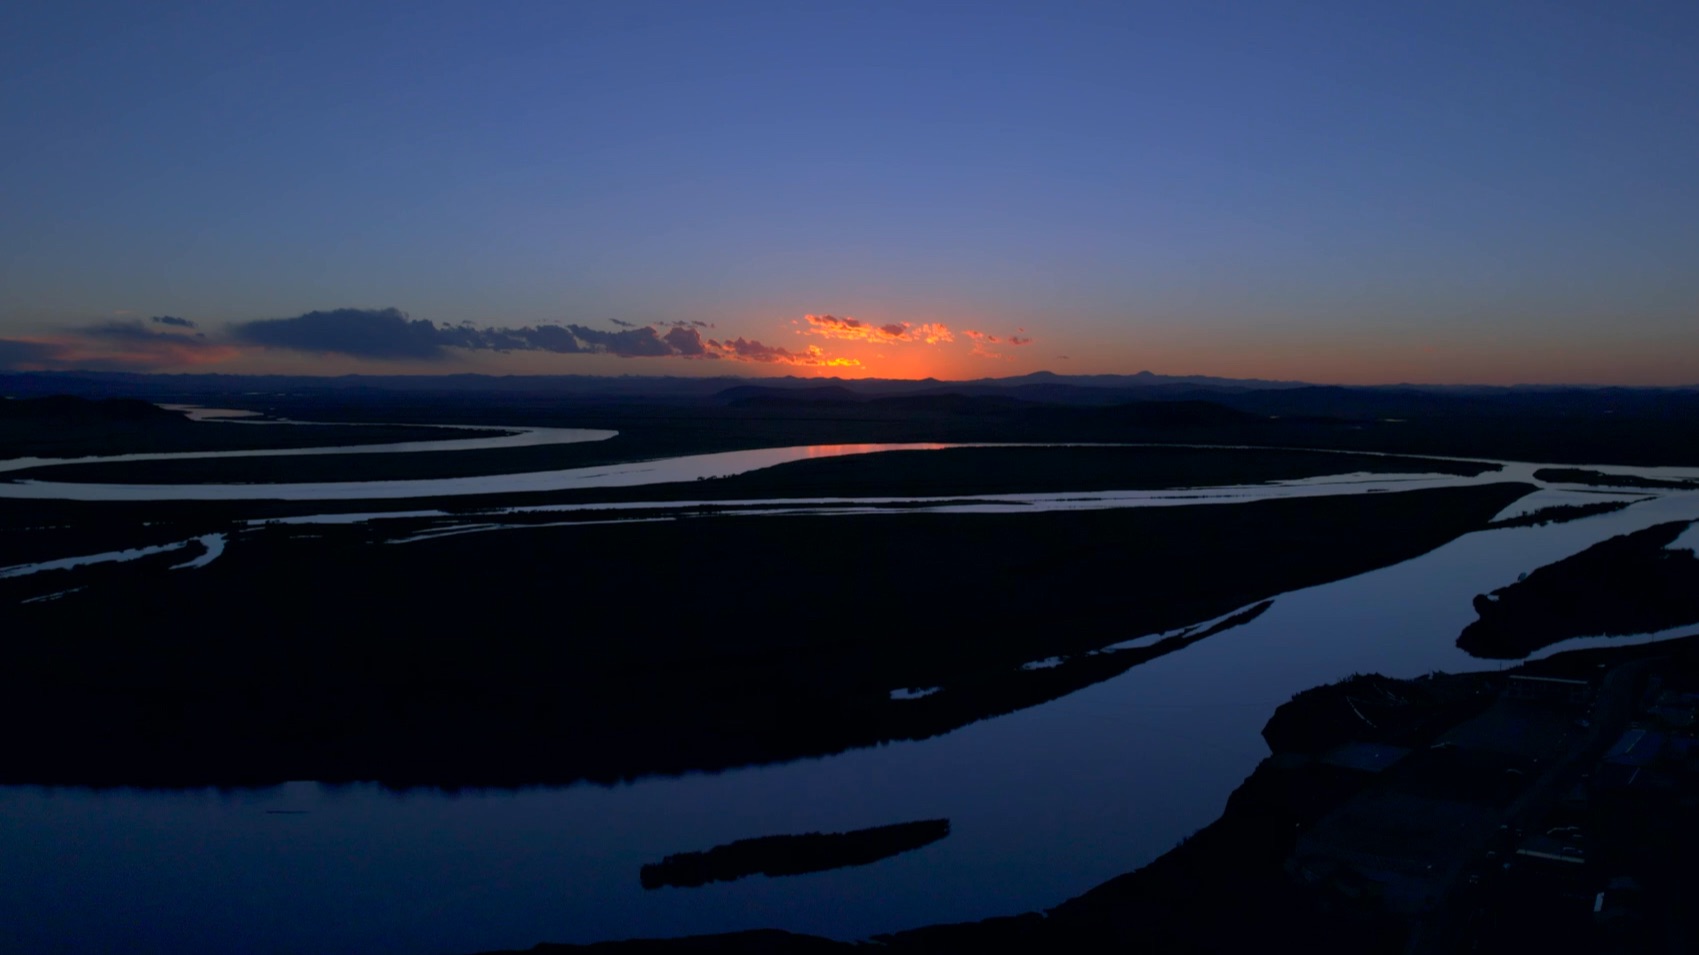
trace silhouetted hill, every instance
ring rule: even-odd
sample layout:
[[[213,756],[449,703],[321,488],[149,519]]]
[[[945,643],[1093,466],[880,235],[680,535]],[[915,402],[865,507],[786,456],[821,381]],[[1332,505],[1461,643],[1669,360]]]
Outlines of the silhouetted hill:
[[[1331,418],[1352,418],[1415,417],[1472,410],[1492,401],[1482,397],[1409,389],[1380,389],[1331,386],[1306,386],[1276,391],[1223,393],[1207,392],[1210,398],[1233,407],[1266,415]]]
[[[113,398],[94,400],[72,395],[55,395],[46,397],[0,400],[0,421],[23,422],[94,424],[115,422],[164,424],[187,423],[187,418],[182,412],[169,410],[139,399]]]
[[[778,388],[762,385],[741,385],[726,389],[713,396],[717,400],[735,406],[769,404],[802,403],[814,404],[823,402],[842,403],[853,403],[865,400],[864,396],[842,386],[825,386],[810,388]]]
[[[1220,426],[1249,425],[1263,420],[1260,416],[1239,411],[1215,402],[1194,400],[1190,401],[1152,401],[1131,403],[1104,409],[1101,416],[1129,426],[1152,428],[1203,427]]]
[[[1178,376],[1157,374],[1147,370],[1130,374],[1063,375],[1048,371],[1038,371],[1026,375],[995,379],[979,379],[971,384],[995,383],[1008,387],[1032,385],[1069,384],[1077,386],[1096,388],[1145,388],[1164,385],[1193,387],[1202,386],[1235,389],[1287,388],[1307,384],[1303,382],[1256,379],[1236,379],[1213,376],[1189,375]]]
[[[1029,403],[1006,395],[989,395],[977,396],[948,392],[943,393],[885,397],[871,400],[867,403],[876,409],[921,413],[982,414],[1000,414],[1029,407]]]
[[[239,423],[190,420],[186,414],[133,398],[91,399],[70,394],[31,398],[0,398],[0,460],[25,457],[58,458],[139,453],[225,451],[381,443],[388,441],[427,441],[469,436],[469,432],[381,425],[356,425],[334,428],[279,423],[261,429]]]

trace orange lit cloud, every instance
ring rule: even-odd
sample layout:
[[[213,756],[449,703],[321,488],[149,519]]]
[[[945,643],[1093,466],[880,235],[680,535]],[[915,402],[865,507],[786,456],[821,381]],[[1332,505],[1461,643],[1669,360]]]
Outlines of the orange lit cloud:
[[[703,343],[705,352],[694,357],[717,359],[722,358],[739,361],[822,367],[859,367],[862,362],[853,358],[828,356],[820,347],[811,345],[799,352],[794,352],[782,347],[769,346],[755,340],[740,338],[723,342],[711,339]]]
[[[804,329],[804,333],[834,339],[882,344],[889,343],[922,343],[930,345],[954,341],[953,332],[943,323],[925,323],[917,326],[904,322],[875,325],[854,318],[809,314],[804,317],[808,327]]]
[[[1031,343],[1034,339],[1018,334],[1005,338],[974,330],[964,330],[963,334],[974,342],[969,354],[981,357],[992,358],[1006,358],[1001,352],[994,351],[988,346],[1005,344],[1014,347],[1024,346]],[[1023,328],[1016,332],[1025,332]]]
[[[830,356],[817,346],[811,346],[801,351],[793,351],[740,337],[723,341],[703,338],[697,326],[703,323],[671,323],[671,328],[659,339],[671,350],[671,354],[690,359],[720,360],[819,367],[859,367],[861,363],[856,359]]]

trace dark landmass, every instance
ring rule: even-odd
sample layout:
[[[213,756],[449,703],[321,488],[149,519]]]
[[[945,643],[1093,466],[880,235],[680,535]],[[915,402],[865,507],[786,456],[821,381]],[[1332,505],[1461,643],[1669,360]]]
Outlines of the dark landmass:
[[[761,411],[739,406],[659,407],[643,405],[587,409],[503,405],[417,408],[410,406],[363,409],[357,414],[336,406],[303,409],[317,420],[374,420],[364,415],[392,415],[382,420],[584,427],[619,431],[618,437],[599,442],[438,454],[382,455],[328,455],[277,461],[210,460],[48,467],[15,474],[30,479],[141,482],[265,483],[278,481],[375,480],[446,477],[598,466],[682,455],[791,445],[886,443],[1248,443],[1241,439],[1261,429],[1262,420],[1217,406],[1193,402],[1147,402],[1116,407],[1075,409],[993,398],[938,395],[924,397],[879,399],[845,408],[807,401]],[[1243,426],[1222,426],[1222,416]]]
[[[1510,518],[1496,520],[1488,526],[1495,528],[1504,528],[1534,526],[1542,526],[1549,523],[1563,523],[1620,510],[1633,504],[1643,502],[1646,498],[1622,500],[1570,505],[1555,505]]]
[[[976,495],[1000,493],[1168,489],[1264,483],[1355,472],[1448,474],[1474,476],[1499,469],[1495,464],[1320,452],[1179,447],[1065,447],[959,448],[913,453],[901,451],[798,461],[724,479],[697,482],[680,490],[707,490],[704,499],[888,495],[896,491],[918,495]]]
[[[1481,474],[1497,468],[1491,464],[1328,452],[1155,446],[1123,447],[1063,447],[963,448],[921,452],[898,451],[799,461],[725,478],[644,486],[400,500],[248,501],[86,502],[0,499],[0,567],[168,542],[224,528],[236,521],[346,512],[442,510],[468,519],[499,508],[543,505],[707,501],[863,496],[948,498],[954,496],[1124,489],[1157,489],[1256,483],[1355,472]],[[32,469],[7,476],[54,477],[144,483],[148,477],[228,480],[237,474],[218,463],[195,460]],[[247,477],[343,479],[317,462],[421,457],[388,454],[235,461]],[[494,517],[504,525],[557,522],[572,515],[543,513]],[[675,515],[676,511],[658,509],[652,514],[624,513],[628,517]],[[618,442],[622,437],[568,448],[585,447]],[[433,457],[455,458],[473,451]],[[883,506],[902,509],[901,500]]]
[[[755,499],[836,496],[962,496],[1007,493],[1159,489],[1264,483],[1357,472],[1474,475],[1498,470],[1498,465],[1449,460],[1291,450],[1146,446],[1049,446],[1041,447],[973,447],[915,451],[891,451],[795,461],[744,474],[677,484],[548,492],[550,503]],[[380,460],[368,467],[350,457],[332,455],[321,458],[197,460],[47,467],[17,472],[15,478],[126,483],[282,483],[298,481],[371,479],[373,473],[410,477],[400,461]],[[325,462],[347,460],[352,471],[338,476]],[[602,443],[610,448],[592,453],[619,455],[619,436]],[[364,458],[412,458],[416,455],[368,455]],[[453,458],[481,452],[458,452],[438,458]]]
[[[0,400],[0,460],[23,457],[64,458],[94,455],[302,448],[489,437],[505,432],[412,427],[399,425],[294,425],[277,423],[262,425],[215,421],[189,421],[184,412],[168,410],[138,399],[112,398],[96,400],[60,395],[40,398]]]
[[[1426,746],[1444,729],[1480,712],[1484,705],[1472,680],[1463,685],[1442,682],[1397,680],[1376,674],[1356,675],[1337,683],[1300,692],[1275,712],[1261,733],[1273,752],[1319,755],[1351,742],[1376,742],[1406,748]]]
[[[328,454],[289,458],[255,459],[202,459],[171,461],[60,464],[9,472],[6,478],[61,481],[139,483],[277,483],[427,479],[557,470],[634,462],[682,455],[810,443],[814,439],[803,429],[724,428],[696,427],[680,422],[654,424],[628,421],[623,426],[640,430],[599,441],[440,453]],[[478,433],[401,426],[408,432],[403,441],[427,431],[436,437],[478,437]],[[440,418],[453,419],[456,415],[444,412]]]
[[[187,420],[182,412],[168,410],[148,402],[132,398],[87,399],[69,395],[58,395],[38,398],[0,400],[0,421],[9,425],[15,423],[50,422],[61,425],[121,422],[182,422]]]
[[[880,952],[925,954],[964,951],[1242,953],[1266,948],[1351,955],[1537,949],[1562,953],[1691,951],[1699,936],[1690,901],[1699,883],[1689,859],[1699,844],[1699,765],[1693,728],[1699,708],[1699,636],[1656,644],[1569,652],[1504,673],[1434,674],[1408,681],[1368,674],[1304,692],[1278,710],[1264,733],[1274,751],[1231,796],[1221,817],[1151,863],[1043,912],[920,928],[852,943],[772,931],[575,945],[539,943],[533,955]],[[1584,700],[1532,699],[1511,684],[1523,676],[1554,678],[1584,687]],[[1347,758],[1353,746],[1391,751],[1391,763],[1366,767]],[[1352,710],[1366,700],[1377,706],[1375,727]],[[1638,756],[1648,734],[1658,738],[1657,756]]]
[[[453,786],[615,779],[779,761],[935,734],[1061,696],[1217,632],[1184,632],[1141,648],[1094,653],[1127,638],[1191,627],[1288,592],[1406,560],[1480,527],[1530,487],[1499,483],[1476,487],[1190,507],[1001,515],[908,514],[831,517],[695,518],[652,523],[518,529],[394,544],[412,525],[230,528],[229,550],[206,567],[168,571],[185,553],[0,580],[12,638],[0,682],[0,725],[9,726],[4,782],[183,785],[267,783],[301,778]],[[939,687],[922,698],[892,699],[893,689]],[[59,599],[23,604],[20,599],[76,589]],[[1021,664],[1055,657],[1060,665],[1026,670]]]
[[[1691,525],[1679,520],[1614,537],[1560,561],[1537,569],[1516,583],[1475,598],[1474,607],[1480,619],[1465,628],[1456,645],[1474,656],[1492,659],[1516,659],[1565,639],[1586,636],[1619,636],[1657,632],[1699,621],[1699,560],[1691,550],[1666,548]]]
[[[891,441],[1170,441],[1308,447],[1583,464],[1699,465],[1699,388],[1431,387],[1339,387],[1190,377],[1033,375],[963,382],[817,379],[702,379],[560,376],[494,378],[473,375],[319,378],[275,376],[161,376],[84,373],[0,374],[0,393],[114,395],[249,408],[299,419],[589,427],[671,433],[677,445],[658,442],[652,456],[778,444]],[[576,466],[539,454],[519,471]],[[1170,404],[1167,411],[1126,411],[1145,404]],[[1187,413],[1183,407],[1198,401],[1216,406]],[[1147,431],[1143,438],[1103,432]]]
[[[1699,487],[1699,482],[1674,480],[1653,479],[1630,475],[1615,475],[1584,469],[1543,468],[1535,471],[1534,476],[1544,482],[1583,484],[1598,486],[1643,489],[1691,489]]]
[[[858,397],[921,393],[943,389],[1005,391],[1071,395],[1108,395],[1109,404],[1126,394],[1164,388],[1219,387],[1232,390],[1263,387],[1293,387],[1303,383],[1195,376],[1158,375],[1145,371],[1130,375],[1061,375],[1046,371],[1021,376],[954,382],[932,379],[850,379],[784,376],[748,379],[732,376],[715,377],[552,375],[373,375],[317,376],[194,374],[167,375],[119,372],[0,372],[0,394],[22,396],[56,394],[139,396],[155,400],[186,401],[215,396],[302,397],[345,402],[376,394],[420,394],[430,396],[493,394],[549,400],[618,401],[637,399],[656,401],[717,400],[730,391],[732,399],[743,395],[741,388],[757,389],[757,393],[807,393],[826,389]]]
[[[704,851],[668,855],[659,863],[642,865],[640,880],[645,889],[668,887],[698,887],[712,882],[731,881],[757,874],[773,877],[795,875],[868,864],[939,841],[950,834],[948,819],[932,819],[826,834],[776,835],[739,840]]]

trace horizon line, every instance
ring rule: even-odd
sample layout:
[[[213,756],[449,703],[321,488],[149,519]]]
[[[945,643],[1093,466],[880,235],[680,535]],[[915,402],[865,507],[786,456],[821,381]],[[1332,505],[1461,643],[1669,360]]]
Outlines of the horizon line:
[[[1521,382],[1506,384],[1395,381],[1353,384],[1295,379],[1239,378],[1198,373],[1180,374],[1160,373],[1144,369],[1136,372],[1069,374],[1046,369],[1010,376],[951,379],[931,377],[913,378],[868,376],[848,378],[835,375],[800,376],[795,374],[759,376],[719,375],[595,374],[573,373],[541,374],[493,374],[486,372],[353,372],[340,374],[219,372],[211,371],[169,372],[98,369],[41,369],[33,370],[0,370],[0,377],[42,377],[91,376],[115,378],[174,379],[188,378],[307,379],[334,381],[353,379],[461,379],[518,380],[586,379],[612,381],[646,380],[684,382],[734,381],[756,383],[782,381],[791,382],[957,384],[1012,382],[1025,379],[1046,378],[1080,381],[1108,379],[1165,379],[1175,383],[1222,384],[1241,383],[1281,388],[1300,387],[1511,390],[1515,389],[1685,391],[1699,390],[1699,382],[1674,385],[1637,385],[1591,382]],[[1084,384],[1080,387],[1106,387]]]

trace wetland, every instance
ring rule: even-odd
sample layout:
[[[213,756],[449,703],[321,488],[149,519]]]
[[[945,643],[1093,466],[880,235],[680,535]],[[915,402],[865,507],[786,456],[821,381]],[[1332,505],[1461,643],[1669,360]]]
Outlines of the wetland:
[[[498,946],[773,928],[843,939],[1045,909],[1152,860],[1208,822],[1267,750],[1258,730],[1285,698],[1358,671],[1403,677],[1470,668],[1480,627],[1513,621],[1509,656],[1656,640],[1695,622],[1679,600],[1642,619],[1616,612],[1610,579],[1559,565],[1607,544],[1678,564],[1699,506],[1688,471],[1603,462],[1588,470],[1646,481],[1605,487],[1526,462],[1245,445],[1242,418],[1144,411],[1137,427],[1076,426],[1061,445],[1009,446],[1033,435],[984,426],[848,428],[901,444],[775,446],[769,422],[678,441],[626,425],[601,441],[482,451],[84,462],[10,473],[0,487],[0,591],[10,634],[6,695],[9,758],[0,771],[7,869],[35,887],[0,898],[13,949],[101,950],[142,932],[176,950],[226,948],[258,925],[285,950],[468,952]],[[796,833],[849,833],[948,816],[950,837],[845,868],[644,890],[638,870],[684,848],[757,844]],[[552,455],[548,467],[611,476],[604,484],[505,485],[486,455]],[[392,494],[276,497],[267,489],[360,481],[489,480],[448,497],[423,484]],[[1569,627],[1532,626],[1551,587],[1601,610]],[[495,433],[611,424],[521,414]],[[147,915],[188,905],[222,914],[177,927]],[[122,485],[129,499],[75,500],[45,491]],[[195,487],[241,479],[244,495],[192,500]],[[353,919],[332,917],[354,897],[386,900]],[[176,874],[119,889],[137,867]],[[374,471],[336,474],[337,463],[376,462]],[[114,453],[174,454],[133,443]],[[426,457],[454,463],[410,473]]]

